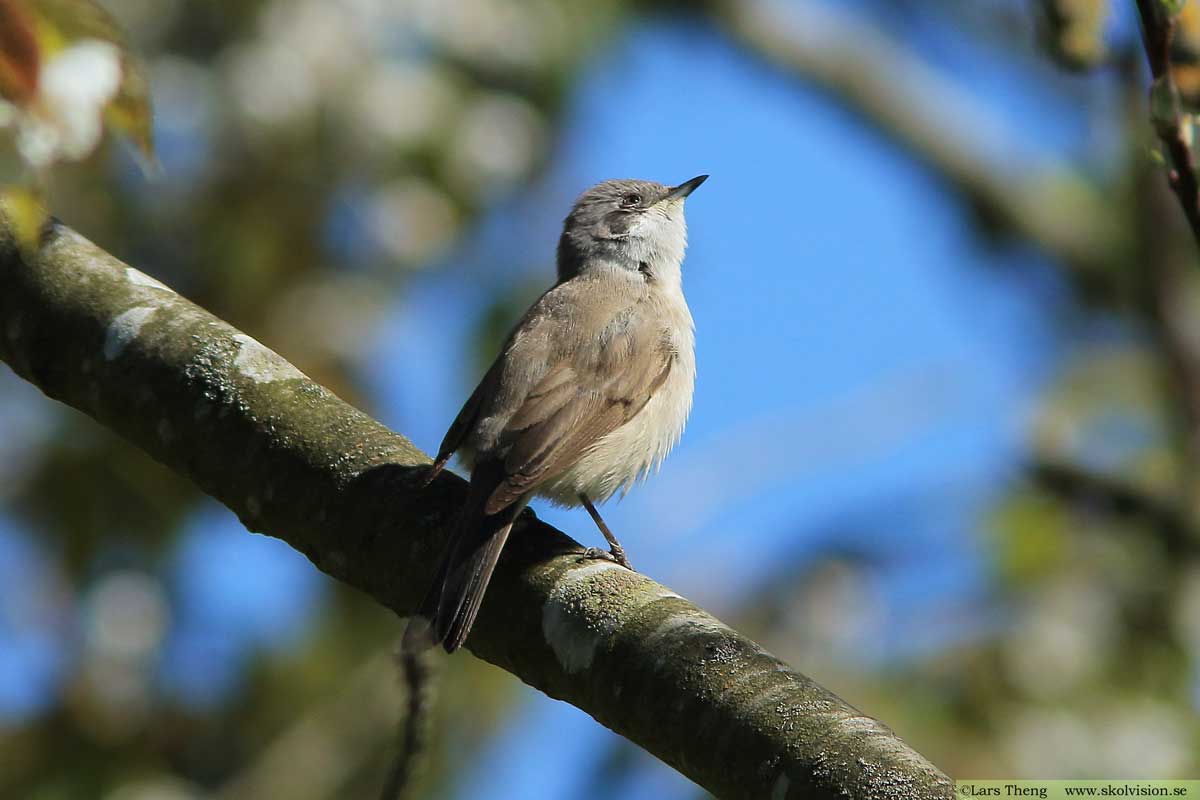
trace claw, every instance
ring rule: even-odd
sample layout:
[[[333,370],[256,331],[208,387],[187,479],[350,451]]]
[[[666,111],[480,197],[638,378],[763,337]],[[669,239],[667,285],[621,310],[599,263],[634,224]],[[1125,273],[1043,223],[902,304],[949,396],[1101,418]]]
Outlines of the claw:
[[[631,571],[635,571],[623,552],[612,552],[593,547],[589,547],[585,549],[582,557],[585,559],[605,560],[619,565]]]

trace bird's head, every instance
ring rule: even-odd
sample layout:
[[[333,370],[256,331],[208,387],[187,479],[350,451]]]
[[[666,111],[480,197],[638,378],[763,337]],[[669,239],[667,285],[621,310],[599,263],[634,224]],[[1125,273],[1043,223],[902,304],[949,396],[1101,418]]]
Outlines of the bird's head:
[[[559,280],[566,280],[596,264],[607,264],[635,270],[678,270],[686,245],[686,225],[683,208],[686,197],[708,178],[702,175],[672,187],[651,181],[624,179],[605,181],[590,188],[579,197],[565,221],[558,249]]]

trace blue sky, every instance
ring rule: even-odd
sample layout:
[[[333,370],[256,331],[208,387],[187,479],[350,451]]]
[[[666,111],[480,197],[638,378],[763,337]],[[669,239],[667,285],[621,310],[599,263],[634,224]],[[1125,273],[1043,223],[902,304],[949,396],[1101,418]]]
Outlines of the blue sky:
[[[874,655],[901,659],[965,633],[944,618],[944,606],[971,603],[986,577],[978,539],[981,517],[1017,469],[1029,411],[1064,344],[1057,322],[1070,295],[1036,255],[994,248],[978,240],[962,205],[901,151],[824,97],[753,63],[712,30],[687,23],[649,22],[635,27],[592,65],[571,105],[548,172],[526,193],[501,203],[440,269],[420,273],[396,305],[364,360],[375,415],[432,452],[476,377],[466,373],[474,321],[491,296],[518,281],[550,283],[559,224],[574,197],[587,185],[609,177],[642,177],[673,184],[703,172],[713,176],[688,202],[690,241],[684,284],[696,321],[698,369],[695,408],[682,442],[657,477],[603,510],[639,568],[720,614],[734,609],[755,585],[835,543],[834,534],[852,531],[851,548],[878,555],[891,632]],[[307,561],[277,541],[245,534],[230,513],[209,505],[190,526],[170,567],[177,627],[166,651],[163,676],[185,700],[199,704],[218,699],[232,686],[249,647],[291,647],[321,604],[323,584]],[[524,688],[524,706],[457,789],[459,798],[585,797],[591,755],[602,755],[615,740],[581,712]],[[966,53],[930,34],[932,55],[1039,147],[1060,154],[1090,140],[1088,119],[1063,109],[1037,82],[985,55]],[[21,626],[20,581],[5,579],[0,591],[0,718],[32,714],[55,690],[67,653],[61,638]],[[647,756],[621,797],[691,797],[694,787]],[[30,538],[0,521],[0,579],[42,562]],[[602,543],[584,513],[538,507],[538,514],[590,544]],[[549,736],[557,743],[555,760],[540,755]]]

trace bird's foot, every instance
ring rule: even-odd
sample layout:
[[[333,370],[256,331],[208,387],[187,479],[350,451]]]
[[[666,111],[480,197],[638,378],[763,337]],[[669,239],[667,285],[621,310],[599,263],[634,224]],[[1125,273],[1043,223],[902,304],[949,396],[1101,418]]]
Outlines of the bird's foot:
[[[587,547],[583,554],[583,558],[588,559],[596,559],[609,561],[617,564],[631,571],[636,572],[627,558],[623,550],[606,551],[595,547]]]

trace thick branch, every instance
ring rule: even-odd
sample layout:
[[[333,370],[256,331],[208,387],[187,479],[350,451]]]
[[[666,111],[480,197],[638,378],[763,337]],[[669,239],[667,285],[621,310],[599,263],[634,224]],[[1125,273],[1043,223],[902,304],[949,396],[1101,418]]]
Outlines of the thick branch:
[[[1167,10],[1163,0],[1137,0],[1143,42],[1153,79],[1150,94],[1150,110],[1152,122],[1169,161],[1168,183],[1176,195],[1196,241],[1200,245],[1200,193],[1193,156],[1180,109],[1180,97],[1172,75],[1170,59],[1171,44],[1176,20]]]
[[[76,407],[141,447],[235,511],[249,529],[278,537],[307,555],[319,569],[368,593],[403,616],[413,609],[428,580],[446,528],[464,494],[464,482],[447,474],[427,490],[417,489],[428,458],[408,442],[306,378],[281,357],[60,225],[49,229],[38,252],[24,260],[0,214],[0,358],[51,397]],[[553,697],[572,703],[723,798],[951,798],[954,790],[948,779],[883,726],[777,660],[757,645],[651,579],[605,562],[581,561],[579,544],[527,514],[505,553],[468,646],[472,651]]]

